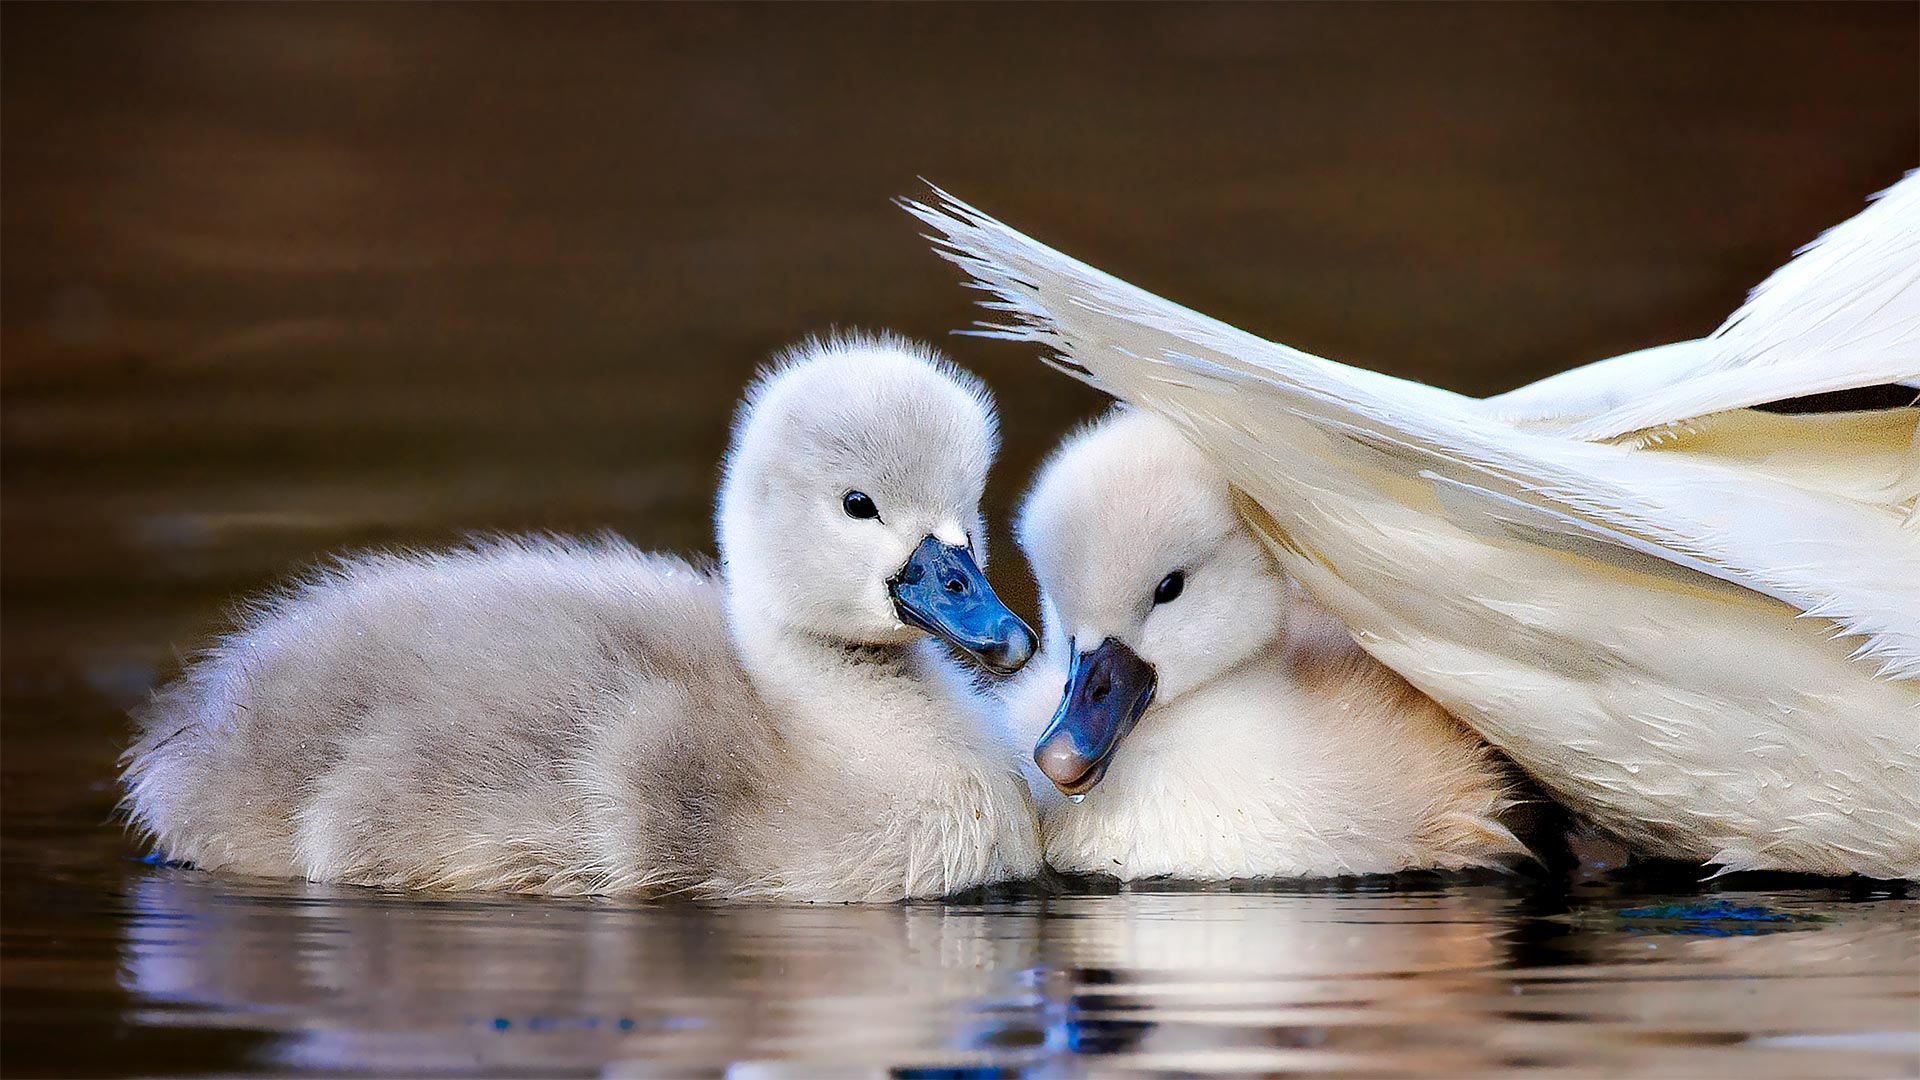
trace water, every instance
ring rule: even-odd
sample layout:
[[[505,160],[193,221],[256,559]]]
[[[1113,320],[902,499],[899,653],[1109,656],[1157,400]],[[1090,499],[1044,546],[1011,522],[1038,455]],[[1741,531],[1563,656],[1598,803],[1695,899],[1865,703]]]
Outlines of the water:
[[[1208,311],[1323,352],[1472,392],[1492,392],[1586,359],[1705,332],[1787,253],[1920,159],[1920,13],[1896,4],[1834,7],[1396,7],[1008,8],[8,7],[5,34],[4,321],[0,703],[0,1067],[7,1075],[340,1072],[805,1073],[907,1069],[1415,1074],[1920,1075],[1920,913],[1911,897],[1865,884],[1725,879],[1704,898],[1825,921],[1660,920],[1609,913],[1704,899],[1692,875],[1616,878],[1595,867],[1569,882],[1409,880],[1255,891],[1101,891],[884,907],[744,908],[404,895],[232,879],[144,864],[112,815],[125,711],[221,623],[228,602],[343,547],[451,543],[470,530],[614,528],[653,548],[709,550],[708,506],[731,403],[753,367],[783,342],[835,323],[946,340],[998,393],[1007,445],[989,494],[996,590],[1029,615],[1033,591],[1004,527],[1020,487],[1059,435],[1102,403],[1014,348],[943,338],[976,313],[889,199],[926,175],[1039,235]]]
[[[618,1076],[751,1075],[1082,1075],[1091,1072],[1475,1076],[1512,1070],[1544,1075],[1897,1076],[1920,1070],[1914,1010],[1920,991],[1920,902],[1869,889],[1728,890],[1717,898],[1823,922],[1623,919],[1623,890],[1598,885],[1555,896],[1523,882],[1388,883],[1234,891],[1138,891],[885,906],[734,907],[395,895],[361,889],[229,881],[195,871],[127,864],[72,877],[8,920],[8,1066],[14,1076],[48,1070],[173,1072],[578,1073]],[[1633,891],[1632,902],[1692,902],[1682,891]]]

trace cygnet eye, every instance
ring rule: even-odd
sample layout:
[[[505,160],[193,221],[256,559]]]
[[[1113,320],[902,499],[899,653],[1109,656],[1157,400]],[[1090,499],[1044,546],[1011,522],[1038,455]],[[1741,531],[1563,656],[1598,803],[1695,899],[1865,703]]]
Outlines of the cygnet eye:
[[[863,492],[853,490],[844,494],[842,501],[843,509],[849,517],[857,519],[873,519],[879,516],[878,508],[872,499]]]
[[[1176,570],[1163,578],[1156,587],[1153,594],[1155,605],[1168,603],[1180,596],[1184,588],[1184,572]]]

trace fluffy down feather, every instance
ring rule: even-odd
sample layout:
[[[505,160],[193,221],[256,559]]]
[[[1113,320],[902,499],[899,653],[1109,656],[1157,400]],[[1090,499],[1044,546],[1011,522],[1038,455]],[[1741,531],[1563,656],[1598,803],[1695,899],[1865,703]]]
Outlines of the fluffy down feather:
[[[978,383],[898,340],[845,339],[811,343],[758,383],[736,426],[719,512],[723,568],[720,574],[616,540],[503,539],[451,552],[377,555],[344,561],[261,604],[145,708],[122,777],[133,822],[168,856],[216,871],[407,887],[807,900],[882,900],[935,895],[1033,874],[1042,866],[1029,793],[965,672],[894,613],[884,583],[923,535],[978,533],[978,501],[994,447],[991,405]],[[840,509],[841,493],[857,484],[882,503],[887,522],[852,521]]]
[[[1067,642],[1121,641],[1155,668],[1158,686],[1153,702],[1118,748],[1104,780],[1076,804],[1042,781],[1043,829],[1048,861],[1060,870],[1132,879],[1159,876],[1193,880],[1331,876],[1494,865],[1527,855],[1503,819],[1513,802],[1507,769],[1478,737],[1357,647],[1339,622],[1288,582],[1236,512],[1230,487],[1216,468],[1158,416],[1128,409],[1069,439],[1042,470],[1020,513],[1019,538],[1041,581],[1047,644],[1008,701],[1013,727],[1030,746],[1056,709]],[[1169,602],[1153,603],[1156,583],[1178,570],[1185,587]]]

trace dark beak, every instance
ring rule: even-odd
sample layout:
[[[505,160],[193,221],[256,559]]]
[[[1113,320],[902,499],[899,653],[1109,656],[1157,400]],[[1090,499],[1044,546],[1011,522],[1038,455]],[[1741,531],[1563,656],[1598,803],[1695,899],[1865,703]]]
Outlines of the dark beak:
[[[901,621],[940,637],[965,652],[989,670],[1004,676],[1018,671],[1032,656],[1038,644],[1032,629],[1001,603],[965,547],[947,545],[930,535],[923,539],[902,569],[887,583]]]
[[[1099,784],[1120,741],[1131,731],[1154,697],[1157,681],[1155,669],[1119,640],[1107,637],[1093,652],[1081,654],[1076,646],[1071,657],[1069,679],[1062,702],[1036,746],[1033,757],[1040,770],[1065,794],[1078,797]]]

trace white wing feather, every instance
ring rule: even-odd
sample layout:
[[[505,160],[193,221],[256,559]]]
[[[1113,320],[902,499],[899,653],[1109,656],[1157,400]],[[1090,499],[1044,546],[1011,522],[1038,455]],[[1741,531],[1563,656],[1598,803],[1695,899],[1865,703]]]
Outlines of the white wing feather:
[[[1213,454],[1258,501],[1289,497],[1282,481],[1311,483],[1316,466],[1307,448],[1289,445],[1303,421],[1347,449],[1362,446],[1406,475],[1449,489],[1457,506],[1462,492],[1479,494],[1482,507],[1502,507],[1509,523],[1524,517],[1533,542],[1600,545],[1773,598],[1862,639],[1854,655],[1877,662],[1882,677],[1920,679],[1920,537],[1900,527],[1904,515],[1720,465],[1536,432],[1491,420],[1483,401],[1333,362],[1257,337],[1146,292],[1051,249],[940,191],[938,207],[908,202],[909,210],[941,234],[929,239],[996,299],[987,306],[1012,316],[1010,324],[983,326],[977,333],[1046,344],[1056,364],[1113,395],[1166,414]],[[1887,381],[1886,350],[1854,348],[1861,342],[1906,341],[1912,327],[1878,335],[1858,313],[1845,334],[1819,332],[1820,320],[1797,339],[1805,349],[1824,341],[1843,349],[1850,380]],[[1700,379],[1825,361],[1766,349],[1699,375]],[[1587,428],[1590,433],[1619,428],[1612,422]]]
[[[1595,440],[1616,438],[1721,411],[1818,393],[1882,384],[1920,382],[1920,170],[1882,192],[1863,212],[1823,233],[1751,292],[1747,301],[1708,338],[1636,352],[1566,372],[1486,400],[1496,417],[1554,428],[1567,437]]]

